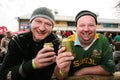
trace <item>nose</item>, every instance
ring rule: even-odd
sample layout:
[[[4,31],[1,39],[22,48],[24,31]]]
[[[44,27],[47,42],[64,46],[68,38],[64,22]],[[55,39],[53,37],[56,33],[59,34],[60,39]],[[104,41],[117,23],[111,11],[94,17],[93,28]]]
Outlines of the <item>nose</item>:
[[[89,28],[86,24],[84,27],[84,31],[88,31],[89,29]]]
[[[45,28],[45,24],[43,23],[39,26],[39,30],[43,31],[47,28]]]

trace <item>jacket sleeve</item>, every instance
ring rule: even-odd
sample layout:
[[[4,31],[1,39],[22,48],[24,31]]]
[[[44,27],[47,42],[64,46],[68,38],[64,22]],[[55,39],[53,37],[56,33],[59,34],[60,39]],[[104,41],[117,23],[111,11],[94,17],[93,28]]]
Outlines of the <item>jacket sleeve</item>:
[[[109,72],[112,73],[114,73],[115,69],[115,64],[113,56],[113,53],[112,46],[111,46],[106,38],[102,38],[103,43],[102,44],[102,54],[103,52],[102,57],[102,58],[101,62],[102,60],[101,65],[103,68],[104,69]]]

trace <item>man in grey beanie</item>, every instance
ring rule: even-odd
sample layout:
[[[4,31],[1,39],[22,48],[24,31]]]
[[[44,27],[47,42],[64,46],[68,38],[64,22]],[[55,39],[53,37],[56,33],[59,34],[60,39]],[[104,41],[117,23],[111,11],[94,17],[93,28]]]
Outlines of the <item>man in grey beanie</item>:
[[[31,23],[33,19],[37,17],[42,17],[50,20],[52,22],[53,26],[55,21],[54,16],[51,12],[51,10],[45,7],[41,8],[39,8],[34,11],[31,16],[30,21]]]
[[[0,80],[7,80],[5,79],[14,80],[50,80],[52,76],[54,70],[55,64],[56,66],[55,60],[59,46],[60,43],[58,38],[52,32],[52,30],[54,26],[55,21],[54,16],[51,11],[51,10],[45,7],[40,7],[33,11],[32,16],[31,14],[30,22],[31,28],[30,32],[25,33],[21,34],[18,35],[13,37],[9,44],[7,53],[2,65],[2,67],[0,73]],[[47,47],[45,46],[43,45],[47,45]]]

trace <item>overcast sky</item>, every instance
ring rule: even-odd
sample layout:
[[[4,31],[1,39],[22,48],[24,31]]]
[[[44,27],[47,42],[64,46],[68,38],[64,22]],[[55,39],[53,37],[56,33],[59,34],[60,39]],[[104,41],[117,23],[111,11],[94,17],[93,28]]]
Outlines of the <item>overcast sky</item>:
[[[16,19],[14,18],[16,17],[28,14],[28,13],[32,13],[33,10],[37,8],[42,6],[47,7],[53,10],[57,10],[59,15],[74,16],[80,11],[86,9],[86,10],[90,10],[97,13],[98,15],[99,13],[99,18],[114,19],[118,19],[118,17],[116,17],[116,9],[114,8],[116,4],[117,4],[119,0],[0,0],[0,26],[6,26],[9,30],[16,31],[18,30],[18,23]]]

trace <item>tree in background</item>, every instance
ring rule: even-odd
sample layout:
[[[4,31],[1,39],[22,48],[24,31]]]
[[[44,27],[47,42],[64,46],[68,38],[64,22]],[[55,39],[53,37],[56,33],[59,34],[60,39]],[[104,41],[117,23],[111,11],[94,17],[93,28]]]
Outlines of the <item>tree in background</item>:
[[[120,16],[120,0],[116,3],[116,4],[114,8],[115,8],[117,13],[116,14],[119,18]]]

